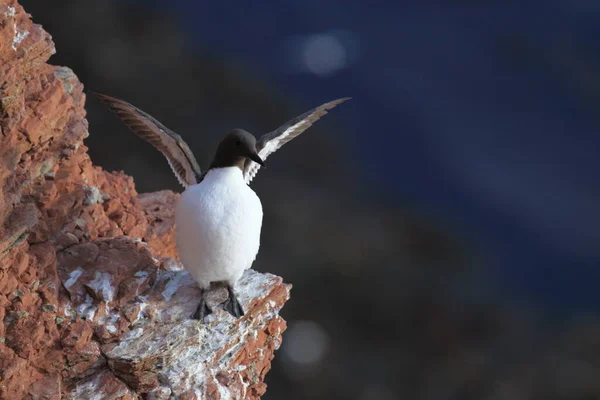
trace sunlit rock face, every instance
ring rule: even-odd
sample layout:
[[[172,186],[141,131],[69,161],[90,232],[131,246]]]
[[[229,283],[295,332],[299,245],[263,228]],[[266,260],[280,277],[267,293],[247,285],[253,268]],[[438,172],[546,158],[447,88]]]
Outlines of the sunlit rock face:
[[[34,23],[18,3],[10,0],[0,3],[0,399],[139,399],[192,399],[259,398],[266,390],[264,379],[286,326],[278,313],[289,296],[289,287],[276,276],[247,271],[236,289],[247,315],[237,321],[219,307],[224,298],[223,290],[214,290],[209,304],[216,310],[204,324],[189,319],[198,301],[198,288],[178,262],[174,244],[173,214],[178,195],[168,191],[138,195],[132,179],[122,173],[108,173],[92,165],[82,140],[89,135],[85,116],[83,87],[72,70],[45,63],[55,51],[51,36]]]

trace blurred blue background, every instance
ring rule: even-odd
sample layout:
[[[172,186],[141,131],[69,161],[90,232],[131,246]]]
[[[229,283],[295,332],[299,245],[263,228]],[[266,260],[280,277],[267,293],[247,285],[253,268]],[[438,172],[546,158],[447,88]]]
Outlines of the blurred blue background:
[[[597,44],[600,33],[600,5],[590,1],[559,0],[544,2],[502,1],[327,1],[243,2],[137,1],[173,15],[184,33],[187,47],[211,53],[266,82],[282,95],[309,107],[340,96],[354,96],[354,102],[334,111],[342,126],[336,139],[352,144],[344,161],[354,164],[362,190],[388,202],[408,202],[422,213],[436,216],[465,236],[493,266],[504,288],[543,307],[558,311],[597,310],[600,302],[594,291],[600,275],[600,221],[598,180],[600,140],[600,54]]]
[[[585,355],[597,347],[600,268],[600,192],[597,181],[600,144],[600,3],[587,0],[511,1],[434,0],[422,1],[343,1],[291,0],[279,2],[159,0],[30,2],[21,3],[53,35],[59,52],[51,62],[72,67],[87,88],[131,101],[182,135],[190,144],[202,166],[206,166],[220,134],[239,126],[259,135],[316,106],[339,97],[353,97],[269,160],[269,169],[260,173],[255,186],[265,205],[263,244],[255,269],[280,274],[295,287],[283,315],[291,323],[269,378],[266,399],[337,398],[376,399],[411,398],[436,399],[600,399],[600,387],[595,383],[600,359]],[[87,141],[93,161],[107,169],[122,169],[135,178],[139,192],[179,188],[160,154],[140,142],[89,97],[90,137]]]

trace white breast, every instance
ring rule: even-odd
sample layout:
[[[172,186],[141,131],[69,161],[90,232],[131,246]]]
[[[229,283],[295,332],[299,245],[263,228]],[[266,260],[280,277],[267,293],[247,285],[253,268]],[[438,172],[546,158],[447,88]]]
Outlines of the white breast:
[[[180,258],[184,266],[200,286],[206,288],[212,281],[226,281],[233,285],[241,276],[245,270],[251,267],[259,248],[262,222],[262,206],[258,197],[245,182],[241,170],[236,167],[210,169],[201,183],[186,188],[176,208],[176,243]]]

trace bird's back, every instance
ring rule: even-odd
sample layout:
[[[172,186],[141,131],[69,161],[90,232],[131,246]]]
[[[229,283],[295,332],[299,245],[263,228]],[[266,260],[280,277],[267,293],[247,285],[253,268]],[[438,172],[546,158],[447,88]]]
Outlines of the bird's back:
[[[183,264],[201,287],[212,281],[229,281],[234,284],[246,268],[250,267],[255,258],[259,248],[262,222],[262,208],[259,198],[245,182],[241,170],[236,167],[210,169],[200,184],[188,187],[183,193],[176,210],[176,239],[179,255]]]

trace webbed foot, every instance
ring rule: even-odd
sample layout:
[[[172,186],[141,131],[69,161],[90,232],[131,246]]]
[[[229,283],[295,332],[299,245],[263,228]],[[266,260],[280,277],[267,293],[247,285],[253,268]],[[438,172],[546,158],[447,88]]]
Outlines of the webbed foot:
[[[229,284],[227,287],[229,295],[228,299],[224,305],[224,309],[230,313],[233,316],[237,318],[244,316],[244,311],[235,294],[232,287]]]
[[[202,321],[203,321],[205,317],[211,314],[212,312],[208,306],[205,298],[206,290],[207,289],[203,290],[202,290],[200,303],[199,304],[196,310],[192,316],[192,319],[196,319]]]

